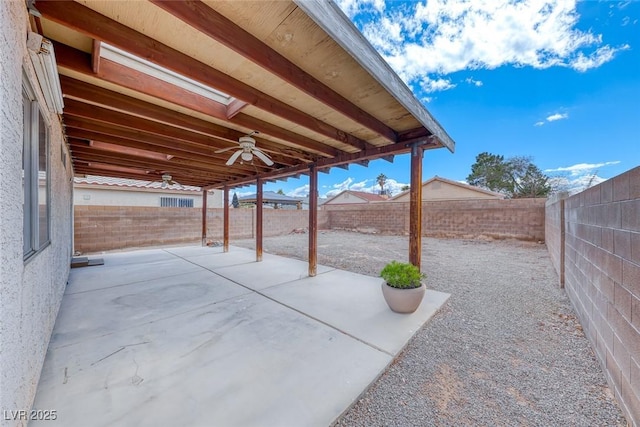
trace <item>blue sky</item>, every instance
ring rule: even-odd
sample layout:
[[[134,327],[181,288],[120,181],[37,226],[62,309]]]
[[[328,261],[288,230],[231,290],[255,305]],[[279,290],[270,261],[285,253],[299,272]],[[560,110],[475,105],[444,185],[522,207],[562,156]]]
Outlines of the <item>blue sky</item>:
[[[548,174],[562,180],[570,187],[579,188],[587,181],[600,182],[640,165],[640,1],[527,1],[471,0],[407,2],[376,0],[338,0],[338,4],[457,143],[453,154],[444,148],[425,152],[422,175],[425,180],[435,175],[461,181],[467,177],[478,153],[485,151],[506,156],[532,156],[534,163]],[[319,174],[320,196],[330,196],[346,189],[365,191],[378,190],[375,178],[381,173],[385,174],[394,193],[409,182],[409,158],[404,155],[396,157],[393,164],[382,160],[372,161],[367,168],[353,164],[347,171],[335,167],[329,174]],[[304,196],[308,191],[307,178],[265,184],[267,192],[282,189],[289,195]],[[237,189],[239,194],[255,192],[254,188]]]

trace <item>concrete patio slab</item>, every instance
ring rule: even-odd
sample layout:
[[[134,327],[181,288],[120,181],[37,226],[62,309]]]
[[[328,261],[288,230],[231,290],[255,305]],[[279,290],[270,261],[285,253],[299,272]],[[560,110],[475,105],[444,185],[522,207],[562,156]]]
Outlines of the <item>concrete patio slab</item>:
[[[202,270],[199,266],[182,259],[174,257],[165,260],[145,261],[138,263],[125,263],[121,265],[111,263],[109,256],[104,255],[105,265],[74,269],[70,275],[66,292],[68,294],[91,291],[104,288],[179,275]]]
[[[248,268],[245,266],[233,266],[215,269],[215,272],[235,282],[254,290],[262,290],[277,285],[303,279],[308,277],[308,263],[303,261],[276,256],[268,254],[264,254],[262,262],[253,264]],[[317,273],[320,275],[334,269],[326,266],[317,265]]]
[[[418,310],[409,316],[392,312],[387,305],[380,289],[382,279],[338,270],[334,270],[327,273],[263,290],[264,294],[285,305],[308,315],[392,355],[396,355],[406,344],[413,335],[427,320],[431,318],[451,295],[428,289]]]
[[[139,325],[164,319],[191,310],[251,292],[208,270],[201,269],[198,271],[146,281],[66,295],[62,302],[50,347],[55,348],[68,345],[92,337],[109,334]],[[87,316],[87,307],[91,307],[91,315]]]
[[[233,248],[226,254],[211,248],[190,248],[165,250],[172,258],[161,262],[154,258],[159,253],[104,254],[105,266],[73,269],[70,282],[79,292],[65,294],[40,379],[34,407],[57,409],[57,421],[46,421],[47,426],[213,426],[328,426],[377,378],[411,336],[447,297],[434,293],[422,303],[429,308],[404,317],[390,312],[379,295],[379,279],[322,267],[320,276],[306,278],[307,263],[266,254],[263,263],[245,262],[254,252]],[[213,264],[230,266],[207,269],[206,257],[218,260]],[[140,264],[130,262],[139,256]]]

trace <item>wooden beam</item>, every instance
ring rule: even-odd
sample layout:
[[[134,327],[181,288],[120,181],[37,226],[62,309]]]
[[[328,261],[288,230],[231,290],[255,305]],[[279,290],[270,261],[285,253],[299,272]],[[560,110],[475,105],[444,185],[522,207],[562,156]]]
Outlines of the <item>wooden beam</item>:
[[[100,55],[101,43],[99,40],[94,39],[92,43],[91,66],[92,70],[94,74],[98,74],[100,70],[100,65],[101,59]]]
[[[168,2],[164,0],[150,0],[155,4],[215,40],[271,72],[308,95],[382,136],[390,142],[396,142],[396,135],[395,131],[336,92],[270,47],[239,26],[207,5],[199,1]],[[360,149],[368,148],[371,144],[365,143]]]
[[[203,176],[222,178],[229,175],[222,170],[212,170],[205,167],[190,166],[189,164],[177,163],[169,161],[162,161],[145,158],[136,157],[104,150],[95,150],[90,147],[71,144],[71,151],[74,158],[92,160],[107,163],[120,164],[132,167],[139,167],[151,170],[170,171],[174,174],[180,173],[186,171],[185,175],[189,175],[194,176],[199,174]]]
[[[226,118],[229,120],[233,118],[243,109],[249,104],[241,100],[235,99],[234,100],[230,102],[227,106],[226,114]]]
[[[223,153],[215,153],[215,147],[209,147],[199,144],[182,141],[176,141],[172,139],[116,125],[102,123],[88,119],[70,117],[65,117],[65,123],[67,130],[67,135],[82,139],[99,141],[157,152],[177,157],[201,161],[209,161],[212,168],[222,168],[228,173],[233,174],[243,172],[254,172],[264,170],[272,170],[264,166],[255,167],[237,163],[230,168],[223,164],[229,158]]]
[[[413,145],[411,148],[411,167],[410,190],[409,225],[409,262],[420,269],[421,267],[421,240],[422,234],[421,230],[422,214],[422,170],[423,148],[419,145]]]
[[[207,244],[207,202],[208,192],[207,190],[203,190],[202,203],[203,201],[202,208],[202,246],[206,246]]]
[[[97,105],[106,107],[180,128],[234,142],[238,140],[244,133],[156,105],[65,76],[61,74],[60,81],[65,98],[70,98]],[[301,160],[306,161],[311,160],[307,154],[287,146],[271,142],[263,138],[255,137],[257,143],[262,150],[272,154],[278,154],[293,159],[286,163],[294,164]]]
[[[411,149],[411,145],[396,143],[356,153],[352,153],[340,155],[333,158],[319,159],[315,163],[318,168],[323,167],[332,167],[344,164],[354,163],[363,160],[374,160],[390,154],[398,155],[408,153]],[[304,175],[308,174],[308,165],[301,165],[275,170],[260,175],[265,178],[278,178],[288,176]],[[231,179],[225,183],[231,186],[250,184],[256,179],[255,175],[251,177],[236,179]],[[433,149],[441,147],[437,140],[431,139],[419,145],[424,149]]]
[[[229,231],[230,227],[229,220],[230,217],[229,212],[230,207],[229,204],[229,187],[224,185],[223,192],[224,192],[223,197],[223,205],[224,203],[223,210],[223,252],[229,252]]]
[[[76,2],[67,2],[47,1],[38,4],[39,9],[44,17],[95,39],[99,39],[167,69],[197,81],[257,107],[262,110],[279,116],[296,124],[319,133],[327,137],[361,149],[367,146],[365,142],[310,115],[291,106],[286,103],[259,90],[185,54]]]
[[[317,237],[318,225],[317,216],[318,178],[316,166],[312,164],[309,168],[309,183],[310,187],[309,198],[309,246],[308,251],[309,261],[308,272],[310,277],[316,276],[317,272]]]
[[[256,205],[256,261],[261,263],[263,252],[263,184],[262,180],[259,176],[256,181],[257,196]]]

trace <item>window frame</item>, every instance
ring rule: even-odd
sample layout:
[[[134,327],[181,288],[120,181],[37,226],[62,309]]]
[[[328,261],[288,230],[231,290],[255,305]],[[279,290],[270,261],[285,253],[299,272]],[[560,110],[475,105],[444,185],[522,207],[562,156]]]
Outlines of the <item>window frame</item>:
[[[51,155],[50,151],[51,143],[51,124],[48,116],[35,95],[34,88],[23,69],[22,99],[23,104],[22,188],[23,204],[23,260],[27,262],[51,244]],[[40,176],[41,144],[44,144],[45,167],[44,180],[44,202],[46,218],[42,218],[40,204]],[[41,225],[46,225],[46,236],[41,235],[42,231]],[[43,139],[40,131],[44,130]]]

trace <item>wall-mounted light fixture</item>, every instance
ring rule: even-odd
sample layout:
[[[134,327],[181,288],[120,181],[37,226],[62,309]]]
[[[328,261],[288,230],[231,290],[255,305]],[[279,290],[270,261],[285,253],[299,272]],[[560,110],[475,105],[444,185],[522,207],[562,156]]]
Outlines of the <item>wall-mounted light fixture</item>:
[[[62,114],[64,105],[53,45],[50,41],[38,34],[33,32],[28,32],[27,45],[30,58],[36,73],[38,81],[43,93],[45,100],[50,111],[58,114]]]

